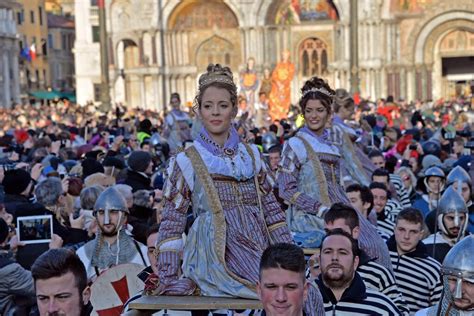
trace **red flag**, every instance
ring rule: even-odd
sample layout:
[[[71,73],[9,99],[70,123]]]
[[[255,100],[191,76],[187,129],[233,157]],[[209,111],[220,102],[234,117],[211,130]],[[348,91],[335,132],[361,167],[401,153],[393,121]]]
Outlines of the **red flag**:
[[[33,43],[30,47],[30,52],[29,50],[31,60],[35,60],[36,58],[36,52],[35,43]]]

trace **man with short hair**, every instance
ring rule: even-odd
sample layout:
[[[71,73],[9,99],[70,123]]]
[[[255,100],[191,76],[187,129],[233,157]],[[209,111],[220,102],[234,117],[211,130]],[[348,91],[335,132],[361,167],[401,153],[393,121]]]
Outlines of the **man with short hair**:
[[[358,244],[349,234],[340,229],[336,229],[328,232],[322,242],[320,258],[321,273],[316,281],[323,297],[325,311],[327,315],[339,315],[343,314],[350,315],[398,315],[401,313],[391,300],[385,295],[366,287],[361,277],[356,271],[360,261]]]
[[[261,258],[259,270],[259,280],[257,283],[257,293],[263,305],[264,311],[262,315],[271,316],[281,315],[290,316],[299,316],[308,315],[308,309],[311,309],[311,315],[324,315],[324,311],[321,305],[322,300],[320,295],[318,289],[309,284],[305,278],[305,260],[303,250],[294,244],[278,243],[268,247],[263,253]],[[311,301],[313,306],[309,306]]]
[[[389,248],[393,269],[398,287],[411,311],[416,311],[430,306],[437,303],[441,297],[442,286],[440,276],[440,271],[441,265],[434,259],[430,257],[425,246],[421,240],[423,235],[423,217],[420,211],[414,208],[408,208],[401,211],[397,217],[394,235],[388,240],[387,244]]]
[[[373,196],[371,190],[367,186],[363,186],[359,184],[350,184],[346,189],[346,193],[350,202],[351,202],[351,206],[365,217],[368,218],[371,211],[373,207]]]
[[[386,186],[382,183],[377,182],[373,182],[370,186],[371,191],[374,199],[374,209],[376,213],[377,219],[377,230],[381,236],[385,241],[392,235],[395,225],[395,220],[393,214],[389,212],[386,208],[387,201],[390,199],[390,193]]]
[[[362,278],[366,286],[387,295],[404,315],[409,315],[409,309],[407,308],[402,296],[398,289],[393,273],[383,266],[377,263],[371,258],[361,249],[359,249],[360,253],[359,258],[359,265],[356,270]],[[336,229],[340,229],[349,234],[357,241],[359,236],[360,229],[359,224],[359,219],[356,210],[349,206],[340,203],[336,203],[326,212],[324,218],[326,231],[331,231]]]
[[[397,192],[395,188],[390,181],[390,175],[388,171],[384,169],[378,169],[373,172],[371,180],[372,182],[376,182],[384,184],[387,188],[390,194],[390,198],[387,201],[385,208],[390,213],[395,217],[401,211],[403,207],[397,199]],[[409,207],[411,205],[405,205],[405,207]]]
[[[281,159],[281,147],[278,145],[277,145],[270,147],[270,149],[268,151],[268,156],[269,166],[272,172],[275,174],[278,168],[278,165]]]
[[[402,207],[410,207],[411,204],[408,193],[403,185],[403,182],[399,175],[391,173],[389,173],[389,182],[392,184],[396,191],[396,195]],[[375,166],[380,169],[386,169],[386,161],[383,153],[377,150],[371,150],[368,155],[370,159]]]
[[[91,293],[90,289],[87,285],[87,276],[85,268],[78,256],[69,250],[62,248],[60,249],[52,249],[44,253],[34,262],[31,271],[34,281],[39,312],[40,316],[53,315],[82,316],[89,315],[92,311],[92,307],[89,301]]]
[[[76,251],[87,270],[88,279],[91,280],[100,275],[101,272],[113,266],[128,263],[135,263],[143,265],[145,267],[149,265],[149,261],[146,255],[148,249],[144,245],[134,240],[131,236],[127,234],[125,229],[129,210],[125,200],[114,187],[110,187],[100,194],[94,206],[94,216],[96,217],[99,231],[95,239],[90,241]]]

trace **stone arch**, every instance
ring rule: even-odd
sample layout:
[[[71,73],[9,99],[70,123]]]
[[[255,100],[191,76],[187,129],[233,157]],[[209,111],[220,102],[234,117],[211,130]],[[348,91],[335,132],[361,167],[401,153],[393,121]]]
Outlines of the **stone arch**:
[[[319,77],[328,75],[329,57],[329,46],[325,41],[318,37],[307,37],[300,42],[298,46],[298,61],[300,75],[305,78],[317,75]]]
[[[198,0],[191,0],[187,1],[170,1],[164,9],[163,19],[166,23],[166,28],[171,29],[190,29],[194,28],[201,29],[211,28],[215,25],[220,28],[226,28],[239,27],[243,19],[242,15],[233,1],[227,0],[212,0],[208,1]],[[208,13],[207,19],[197,19],[194,17]]]
[[[116,45],[117,59],[117,65],[119,69],[126,69],[133,68],[139,66],[140,62],[139,53],[139,49],[137,43],[131,39],[125,38],[118,41]]]
[[[431,64],[434,62],[433,57],[434,59],[433,53],[444,36],[453,31],[458,30],[464,30],[474,32],[474,20],[463,20],[459,19],[455,20],[449,21],[437,26],[436,28],[432,30],[426,39],[421,54],[416,53],[416,58],[415,62],[420,63]]]
[[[198,47],[196,51],[195,60],[195,65],[202,65],[205,67],[210,63],[219,63],[223,65],[229,66],[233,69],[237,69],[239,62],[238,55],[233,44],[229,41],[219,36],[215,35],[210,38],[202,42]]]
[[[293,5],[287,1],[273,0],[270,4],[270,1],[266,6],[262,6],[259,15],[258,20],[264,21],[264,24],[269,25],[282,24],[277,22],[277,16],[282,8],[285,6],[287,6],[292,9],[288,11],[294,16],[292,21],[294,21],[289,24],[296,24],[306,23],[310,24],[318,21],[318,19],[311,20],[305,21],[306,17],[314,16],[315,17],[317,16],[316,12],[309,12],[308,15],[304,16],[302,14],[298,14],[297,11]],[[331,0],[318,0],[325,3],[323,4],[328,7],[328,18],[335,20],[340,20],[340,8],[335,4],[344,1],[344,0],[335,1]],[[324,14],[321,11],[320,14]],[[289,23],[283,23],[284,25]],[[300,4],[301,1],[297,2]]]
[[[435,12],[419,23],[418,22],[412,31],[411,31],[407,41],[407,47],[413,47],[413,51],[412,60],[415,64],[419,64],[423,63],[424,48],[426,40],[432,31],[444,23],[455,20],[466,20],[470,21],[474,20],[474,13],[468,11],[468,8],[463,8],[462,4],[456,3],[452,4],[440,3],[436,8]]]

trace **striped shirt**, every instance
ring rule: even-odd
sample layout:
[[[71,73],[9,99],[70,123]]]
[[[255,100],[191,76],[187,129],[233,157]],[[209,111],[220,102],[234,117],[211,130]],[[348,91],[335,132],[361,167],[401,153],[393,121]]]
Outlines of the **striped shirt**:
[[[343,293],[340,300],[338,302],[330,288],[325,286],[320,276],[316,282],[323,297],[324,307],[326,315],[348,316],[359,315],[381,315],[385,316],[392,315],[400,315],[400,312],[392,301],[386,295],[372,289],[367,288],[359,274],[356,272],[353,280],[350,286]]]
[[[379,232],[379,234],[382,233],[390,236],[393,235],[395,226],[395,221],[392,215],[385,209],[384,210],[384,211],[380,213],[377,213],[377,229]]]
[[[441,264],[427,254],[425,246],[421,241],[413,252],[402,255],[398,255],[395,238],[392,236],[387,243],[389,247],[391,259],[396,280],[398,287],[410,309],[410,311],[415,312],[419,310],[435,304],[441,299],[442,285],[440,272]]]
[[[390,173],[389,178],[390,183],[392,183],[396,190],[397,194],[398,200],[403,209],[404,208],[411,207],[411,202],[409,196],[409,195],[403,184],[402,180],[400,176],[395,174],[391,174]]]
[[[394,275],[387,269],[381,265],[373,261],[363,262],[362,261],[364,257],[361,254],[360,260],[360,264],[357,271],[364,281],[365,285],[369,288],[379,292],[385,295],[392,300],[392,301],[403,315],[409,315],[409,309],[401,293],[398,289]]]
[[[397,201],[393,199],[389,199],[386,204],[385,206],[385,210],[387,214],[391,217],[394,222],[399,213],[403,208],[401,204]]]

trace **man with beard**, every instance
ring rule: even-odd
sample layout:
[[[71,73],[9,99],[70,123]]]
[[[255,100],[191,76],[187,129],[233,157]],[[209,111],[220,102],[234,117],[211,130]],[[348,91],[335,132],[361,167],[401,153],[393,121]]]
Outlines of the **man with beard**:
[[[441,301],[436,305],[420,311],[416,313],[416,316],[426,316],[444,315],[449,316],[474,315],[474,260],[472,255],[474,252],[474,236],[468,236],[452,248],[448,253],[442,265],[443,285],[444,289]]]
[[[322,242],[320,257],[321,274],[316,281],[323,297],[324,305],[326,314],[339,315],[398,315],[401,313],[394,304],[386,295],[368,288],[367,288],[362,279],[356,271],[359,264],[359,249],[356,241],[347,233],[340,229],[335,229],[328,232]]]
[[[465,202],[469,212],[467,232],[474,233],[474,205],[472,202],[471,194],[472,190],[472,181],[471,177],[467,171],[460,166],[455,166],[449,173],[446,179],[446,187],[452,186],[457,192],[461,194]],[[430,232],[434,232],[436,224],[436,210],[432,210],[427,216],[425,220]]]
[[[145,267],[149,265],[149,261],[146,255],[147,251],[146,246],[134,240],[131,236],[127,234],[125,229],[129,210],[125,200],[119,192],[114,187],[110,187],[100,194],[94,206],[94,215],[97,220],[99,230],[95,239],[90,241],[76,251],[77,253],[86,268],[88,280],[93,280],[103,271],[113,266],[128,263],[135,263],[143,265]]]
[[[437,224],[439,231],[427,237],[423,242],[427,247],[428,253],[434,257],[438,262],[442,263],[447,253],[459,240],[465,236],[468,222],[467,220],[468,212],[465,202],[462,196],[455,190],[453,186],[449,186],[443,194],[439,203],[439,206],[437,220]]]
[[[423,218],[421,212],[414,208],[408,208],[401,211],[397,218],[394,235],[388,240],[387,244],[390,251],[390,255],[393,269],[398,287],[410,309],[413,312],[430,306],[437,303],[441,295],[442,287],[440,277],[440,264],[434,259],[430,257],[425,246],[421,240],[424,232],[423,227]]]
[[[375,290],[387,295],[397,307],[403,315],[409,315],[409,310],[397,286],[395,278],[392,272],[380,264],[376,263],[374,259],[369,257],[362,249],[359,249],[359,264],[356,271],[361,277],[367,287]],[[324,214],[325,228],[326,231],[331,231],[337,229],[341,229],[351,235],[357,242],[360,232],[359,219],[356,210],[349,206],[341,203],[336,203]]]
[[[83,316],[90,315],[92,311],[92,307],[89,301],[91,292],[87,284],[87,277],[85,269],[81,261],[75,253],[63,248],[58,249],[52,249],[42,254],[35,262],[32,267],[31,271],[34,281],[38,308],[40,316],[54,315],[63,316]]]

